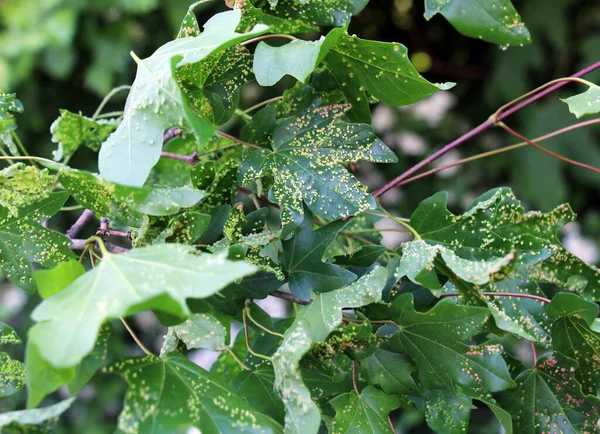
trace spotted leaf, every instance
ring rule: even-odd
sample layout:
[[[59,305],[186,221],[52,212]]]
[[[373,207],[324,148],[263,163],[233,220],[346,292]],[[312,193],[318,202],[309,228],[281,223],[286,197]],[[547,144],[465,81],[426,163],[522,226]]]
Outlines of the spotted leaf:
[[[369,434],[386,434],[394,432],[388,422],[389,413],[400,406],[400,400],[397,396],[387,394],[371,386],[367,386],[359,395],[355,391],[341,395],[333,399],[331,403],[336,411],[336,415],[330,425],[330,434],[352,433]]]
[[[19,209],[38,201],[48,198],[51,193],[51,187],[55,177],[49,173],[47,169],[41,170],[33,166],[27,166],[22,163],[17,163],[0,171],[0,206],[7,208],[12,216],[18,217]]]
[[[7,412],[0,415],[0,431],[23,433],[47,433],[54,432],[59,418],[63,413],[69,409],[75,398],[70,398],[55,404],[44,408]]]
[[[18,217],[13,216],[8,208],[0,207],[0,267],[11,282],[30,292],[34,291],[31,263],[38,263],[45,267],[52,267],[74,256],[70,249],[71,240],[65,236],[42,226],[41,223],[57,213],[69,197],[68,191],[52,193],[49,197],[18,209]]]
[[[392,343],[395,347],[412,358],[416,364],[421,382],[425,388],[446,390],[452,392],[458,391],[468,396],[477,397],[483,393],[505,390],[514,386],[505,362],[502,357],[502,347],[495,345],[470,346],[461,342],[481,332],[488,318],[489,313],[485,308],[457,305],[453,300],[445,299],[423,314],[414,310],[412,294],[405,294],[398,298],[395,303],[400,312],[398,323],[400,328],[393,338]]]
[[[428,20],[438,13],[444,16],[460,33],[470,37],[484,40],[491,43],[507,45],[514,44],[527,44],[531,42],[529,32],[525,26],[510,0],[481,1],[459,0],[425,0],[425,18]]]
[[[594,85],[592,84],[586,92],[574,96],[566,99],[562,99],[569,107],[569,111],[578,118],[589,115],[592,115],[600,112],[600,86]]]
[[[204,32],[200,36],[178,39],[165,44],[147,59],[138,60],[138,71],[127,100],[123,120],[117,129],[102,146],[99,157],[99,170],[106,180],[120,184],[140,187],[144,184],[152,167],[156,164],[160,157],[163,133],[167,128],[178,126],[194,132],[201,144],[207,141],[212,132],[192,111],[185,101],[182,92],[173,76],[173,69],[188,64],[193,64],[201,61],[211,54],[227,48],[252,37],[268,31],[268,26],[258,25],[248,32],[241,34],[235,32],[241,17],[241,10],[232,10],[215,15],[204,25]]]
[[[279,17],[291,19],[299,18],[308,23],[313,25],[332,26],[342,27],[348,23],[353,15],[358,14],[367,4],[369,0],[257,0],[252,3]],[[269,11],[269,4],[272,8]]]
[[[505,394],[505,398],[508,410],[513,416],[516,432],[526,434],[543,434],[549,432],[579,433],[584,432],[596,433],[599,429],[597,425],[600,408],[600,400],[594,396],[585,396],[574,374],[578,367],[576,362],[558,353],[539,359],[534,370],[529,369],[523,372],[516,378],[517,388]]]
[[[174,432],[192,426],[206,433],[227,433],[240,432],[273,434],[283,432],[282,427],[271,418],[254,410],[240,397],[236,394],[215,374],[204,370],[180,354],[171,352],[165,359],[149,356],[141,358],[123,360],[107,368],[107,372],[119,374],[125,378],[129,386],[125,396],[124,408],[119,417],[117,433],[153,433]]]
[[[161,244],[134,250],[124,254],[112,254],[105,252],[99,265],[76,280],[68,287],[42,302],[32,313],[33,319],[40,322],[30,330],[28,345],[36,345],[42,357],[55,367],[72,367],[93,349],[101,324],[107,320],[124,316],[146,309],[151,308],[182,318],[189,313],[185,298],[205,298],[238,279],[254,272],[255,268],[245,262],[228,260],[222,255],[197,255],[194,247],[175,244]],[[108,281],[112,282],[108,287],[104,284]]]
[[[213,351],[223,351],[225,348],[225,339],[227,335],[227,331],[218,319],[211,315],[202,313],[204,314],[194,314],[183,323],[169,328],[169,335],[183,341],[188,349],[203,348]],[[165,356],[165,352],[161,350],[161,357]]]
[[[285,407],[285,424],[287,433],[302,434],[317,434],[321,419],[319,409],[312,400],[310,391],[303,382],[299,364],[303,356],[310,350],[313,343],[323,343],[328,335],[342,323],[342,308],[358,307],[377,302],[381,300],[381,293],[387,280],[387,273],[384,267],[377,267],[373,271],[347,287],[331,292],[319,295],[309,306],[304,307],[300,310],[293,323],[286,331],[284,340],[273,356],[273,364],[275,371],[275,387],[282,399]]]
[[[301,221],[303,213],[303,202],[316,214],[328,219],[335,219],[358,213],[374,206],[374,201],[363,186],[341,164],[358,160],[378,162],[397,162],[395,155],[375,136],[371,127],[364,124],[351,124],[343,122],[340,118],[348,107],[343,105],[333,106],[312,108],[301,114],[281,122],[274,131],[272,149],[258,149],[250,151],[243,162],[239,179],[240,184],[248,186],[265,175],[271,175],[274,179],[274,184],[269,194],[271,199],[279,203],[282,209],[282,219],[283,225]]]
[[[0,398],[11,396],[24,387],[26,380],[26,373],[24,364],[17,360],[12,359],[7,353],[0,352]],[[13,344],[20,344],[22,341],[11,327],[6,324],[0,322],[0,345]]]
[[[17,128],[15,117],[15,113],[23,113],[23,104],[16,98],[16,94],[8,94],[0,91],[0,140],[8,149],[12,155],[19,155],[17,148],[11,136],[11,132]]]

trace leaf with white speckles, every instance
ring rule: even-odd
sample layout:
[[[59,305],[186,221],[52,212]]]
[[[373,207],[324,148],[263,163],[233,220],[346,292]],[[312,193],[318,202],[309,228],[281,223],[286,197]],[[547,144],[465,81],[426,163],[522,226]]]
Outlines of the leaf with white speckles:
[[[452,434],[461,434],[467,432],[467,429],[470,417],[470,412],[476,407],[472,405],[470,398],[462,396],[461,398],[457,397],[455,393],[443,390],[430,390],[425,397],[425,415],[428,426],[437,433]]]
[[[52,193],[49,197],[19,209],[18,213],[19,217],[14,217],[8,208],[0,207],[0,267],[10,281],[30,292],[34,291],[31,263],[38,263],[45,267],[53,267],[66,260],[76,256],[70,251],[71,240],[62,234],[43,227],[41,223],[57,213],[69,197],[68,192]]]
[[[600,86],[595,85],[591,85],[587,91],[569,98],[563,99],[561,100],[569,105],[569,111],[578,118],[599,113],[600,111]]]
[[[257,0],[253,1],[255,5],[276,16],[288,19],[294,19],[298,18],[313,25],[330,26],[342,27],[348,23],[353,15],[357,14],[364,9],[369,0]]]
[[[231,381],[231,385],[235,392],[239,394],[258,410],[272,417],[283,424],[284,418],[284,406],[280,399],[276,394],[274,388],[275,375],[272,367],[267,364],[263,364],[252,371],[245,370],[241,372]]]
[[[16,99],[16,94],[10,94],[0,91],[0,145],[4,145],[12,155],[19,155],[18,150],[11,136],[11,132],[17,128],[17,125],[15,119],[15,113],[23,113],[23,106],[20,100]]]
[[[594,396],[585,396],[578,381],[574,378],[574,373],[578,369],[577,362],[558,353],[539,359],[534,370],[526,370],[516,378],[517,388],[504,394],[507,408],[513,417],[516,432],[520,434],[542,434],[550,432],[556,432],[573,434],[580,433],[597,433],[600,429],[597,424],[600,411],[600,400]]]
[[[515,387],[502,356],[503,348],[498,345],[469,346],[461,342],[481,332],[489,316],[488,310],[484,308],[458,305],[453,300],[445,299],[423,314],[414,310],[412,294],[405,294],[398,298],[394,303],[400,312],[399,318],[396,322],[400,325],[400,329],[394,336],[392,342],[393,347],[410,356],[417,365],[419,378],[425,388],[463,392],[466,396],[476,397],[487,392],[495,392]]]
[[[282,46],[274,47],[261,41],[256,48],[254,59],[254,71],[258,83],[262,86],[272,86],[278,82],[286,75],[292,76],[302,83],[306,80],[327,54],[333,45],[344,32],[340,27],[330,31],[327,35],[316,41],[294,40]]]
[[[54,433],[59,416],[69,409],[75,398],[70,398],[55,404],[44,408],[16,411],[0,414],[0,433],[5,431],[27,434],[27,433],[34,434]]]
[[[52,184],[54,180],[54,176],[45,169],[41,170],[33,166],[27,166],[23,163],[19,162],[0,171],[0,206],[8,208],[12,216],[18,217],[19,213],[19,209],[41,200],[45,199],[50,196]]]
[[[231,434],[235,433],[268,434],[282,433],[283,429],[279,424],[269,417],[254,410],[240,397],[224,384],[216,374],[205,371],[180,354],[172,353],[164,359],[150,356],[139,358],[122,360],[107,368],[107,372],[122,375],[129,384],[125,397],[124,408],[120,415],[117,432],[125,434],[147,434],[170,433],[193,426],[208,434]]]
[[[381,300],[381,293],[387,281],[387,271],[382,267],[377,267],[373,271],[347,287],[331,292],[318,295],[310,305],[302,308],[296,317],[293,324],[286,330],[284,339],[281,345],[273,356],[273,364],[275,371],[275,387],[283,400],[286,411],[286,433],[295,434],[316,434],[319,428],[321,418],[319,410],[311,398],[311,394],[302,379],[299,363],[303,356],[310,350],[313,343],[323,343],[328,335],[342,323],[342,308],[358,307],[377,302]]]
[[[360,106],[365,97],[365,90],[379,100],[387,104],[398,106],[410,104],[425,98],[438,91],[450,89],[455,83],[437,84],[432,84],[421,76],[414,67],[408,58],[406,47],[401,44],[366,40],[345,34],[340,38],[324,60],[326,66],[340,84],[342,91],[350,104]]]
[[[211,315],[203,313],[193,315],[181,324],[169,328],[169,332],[180,340],[183,341],[188,349],[204,348],[213,351],[225,351],[225,339],[227,335],[227,331],[218,319]],[[161,358],[165,355],[161,349]]]
[[[13,359],[6,353],[0,351],[0,398],[8,397],[16,393],[25,385],[26,379],[25,367],[23,363]],[[20,344],[22,341],[11,327],[5,324],[0,322],[0,345],[15,344]]]
[[[335,219],[355,214],[373,207],[374,201],[354,176],[346,170],[342,163],[360,160],[376,162],[396,162],[397,158],[375,135],[371,126],[364,124],[350,124],[339,120],[349,107],[344,104],[322,107],[315,107],[279,123],[273,134],[272,150],[266,149],[253,150],[248,153],[242,165],[239,178],[239,184],[248,186],[265,175],[272,175],[275,183],[269,193],[271,199],[277,202],[282,208],[282,221],[284,226],[294,222],[300,223],[303,213],[303,201],[311,211],[327,219]]]
[[[421,395],[419,389],[411,375],[415,368],[411,361],[403,354],[396,353],[383,349],[379,348],[370,356],[361,362],[361,366],[365,371],[370,384],[377,385],[381,387],[386,393],[417,396]]]
[[[371,386],[367,386],[359,395],[355,391],[341,395],[333,399],[331,403],[337,413],[329,426],[331,434],[344,434],[348,433],[357,434],[388,434],[393,432],[388,422],[388,416],[391,411],[399,407],[401,402],[397,396],[387,394]]]
[[[182,21],[179,32],[177,37],[178,39],[188,37],[195,37],[201,34],[200,28],[195,15],[193,8],[188,10]]]
[[[70,367],[79,363],[92,349],[102,323],[108,320],[128,315],[147,309],[154,309],[177,316],[182,317],[189,313],[185,300],[189,298],[205,298],[215,293],[230,283],[255,271],[254,267],[242,261],[232,262],[222,255],[197,254],[194,247],[175,244],[161,244],[134,250],[123,254],[105,253],[99,265],[79,278],[66,288],[43,302],[33,311],[32,318],[40,323],[31,328],[29,343],[37,345],[43,358],[56,367]]]
[[[510,0],[479,1],[463,0],[425,0],[425,18],[428,20],[438,13],[442,14],[460,33],[470,37],[480,39],[497,44],[528,44],[532,42],[529,33]]]
[[[77,150],[80,146],[84,145],[94,151],[99,151],[101,145],[117,127],[119,122],[115,120],[100,120],[96,121],[81,115],[75,114],[65,110],[60,110],[60,117],[53,122],[50,128],[52,135],[52,141],[58,144],[58,149],[52,153],[55,161],[70,158]]]
[[[151,169],[159,159],[162,146],[163,131],[176,125],[195,132],[200,143],[204,143],[208,138],[206,124],[200,121],[187,104],[177,82],[173,76],[173,69],[188,64],[193,64],[201,61],[211,54],[268,31],[268,26],[258,25],[249,32],[241,34],[235,31],[240,21],[242,11],[232,10],[215,15],[204,25],[204,31],[200,36],[178,39],[165,44],[147,59],[138,60],[138,71],[126,103],[123,122],[101,147],[99,158],[99,170],[106,180],[126,185],[139,187],[143,185]]]

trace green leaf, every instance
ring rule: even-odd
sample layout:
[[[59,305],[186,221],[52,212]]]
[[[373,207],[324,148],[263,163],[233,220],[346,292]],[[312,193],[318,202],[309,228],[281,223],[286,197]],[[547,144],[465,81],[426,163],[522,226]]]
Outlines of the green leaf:
[[[125,396],[124,408],[119,418],[117,433],[169,433],[193,426],[205,433],[230,433],[237,432],[262,433],[282,433],[282,427],[272,419],[254,410],[219,379],[215,374],[205,371],[180,354],[172,353],[164,359],[150,356],[120,361],[108,368],[107,372],[119,374],[124,377],[129,386]]]
[[[16,98],[16,94],[8,94],[0,91],[0,142],[4,143],[4,144],[12,155],[19,155],[18,150],[11,136],[11,132],[17,128],[14,113],[23,113],[23,108],[22,103]]]
[[[419,389],[411,375],[411,373],[415,371],[415,367],[405,355],[396,353],[384,349],[378,348],[375,353],[361,362],[361,366],[365,369],[369,383],[380,387],[384,392],[392,394],[418,396],[422,395]]]
[[[204,348],[213,351],[224,351],[226,346],[225,339],[227,335],[227,331],[218,319],[211,315],[203,313],[204,314],[194,314],[183,323],[173,327],[169,327],[169,334],[174,336],[185,343],[187,349]],[[161,358],[166,354],[161,349]]]
[[[274,184],[269,194],[282,208],[282,222],[284,226],[293,222],[300,223],[303,213],[303,200],[311,211],[327,219],[337,219],[358,213],[374,206],[374,201],[363,186],[341,165],[345,162],[363,160],[377,162],[396,162],[397,158],[374,134],[370,126],[363,124],[348,124],[339,120],[349,106],[342,105],[312,108],[301,114],[281,122],[273,133],[272,151],[267,149],[260,149],[249,152],[242,165],[239,180],[240,185],[249,186],[256,180],[266,175],[274,176]]]
[[[600,112],[600,86],[591,84],[588,90],[585,92],[566,99],[560,99],[569,106],[569,111],[577,117],[578,119],[584,116],[596,114]]]
[[[269,27],[259,24],[251,32],[240,34],[235,32],[241,17],[241,10],[232,10],[215,15],[204,25],[204,33],[199,36],[180,39],[165,44],[147,59],[138,60],[138,72],[127,100],[123,121],[103,145],[99,157],[99,171],[107,181],[138,187],[143,185],[151,169],[160,157],[163,133],[168,127],[179,126],[185,129],[192,129],[201,144],[208,139],[206,125],[197,118],[187,106],[177,82],[173,76],[173,69],[188,64],[193,64],[201,61],[211,54],[220,51],[266,31]]]
[[[350,20],[352,16],[357,14],[364,9],[369,0],[322,0],[318,1],[294,0],[259,0],[254,2],[259,8],[268,9],[267,3],[274,8],[268,12],[275,14],[275,16],[290,19],[299,18],[312,25],[332,26],[341,27],[345,26]]]
[[[438,84],[433,84],[421,77],[409,60],[406,47],[398,43],[387,43],[376,41],[365,40],[346,34],[340,37],[325,59],[325,63],[328,69],[336,78],[349,103],[354,105],[366,98],[364,94],[365,90],[379,100],[387,104],[396,106],[411,104],[427,97],[439,90],[447,90],[454,86],[454,83]]]
[[[428,426],[437,433],[452,434],[459,434],[467,432],[467,429],[470,417],[470,412],[475,408],[472,404],[470,399],[463,396],[459,399],[455,393],[443,390],[430,390],[425,397],[425,415]]]
[[[597,423],[600,412],[600,401],[594,396],[586,396],[582,393],[581,386],[574,377],[574,373],[577,368],[577,363],[559,353],[539,359],[534,370],[527,370],[523,372],[516,378],[517,388],[505,394],[507,407],[514,419],[514,425],[518,433],[529,434],[542,434],[547,432],[548,428],[556,427],[556,429],[566,433],[597,432]]]
[[[256,113],[248,123],[240,131],[241,140],[266,148],[267,148],[271,145],[273,133],[277,126],[276,113],[276,109],[274,105],[270,104]]]
[[[304,83],[309,76],[324,58],[340,36],[344,33],[344,29],[337,28],[330,31],[326,37],[322,37],[316,41],[294,40],[282,46],[274,47],[262,42],[258,44],[255,51],[253,68],[258,83],[262,86],[272,86],[278,82],[286,75],[291,75],[299,81]]]
[[[272,367],[263,364],[254,370],[250,371],[245,370],[238,374],[231,382],[231,386],[234,391],[241,396],[251,405],[259,411],[271,417],[281,423],[283,423],[285,413],[283,404],[281,400],[276,394],[274,388],[275,375]]]
[[[514,259],[514,253],[510,252],[504,256],[487,260],[470,260],[459,257],[454,251],[439,244],[431,245],[422,240],[416,240],[402,244],[402,257],[397,271],[399,278],[406,276],[414,282],[433,290],[440,290],[442,286],[435,271],[435,262],[437,258],[441,258],[449,269],[461,280],[478,285],[484,285],[490,282],[492,276],[506,268]]]
[[[457,391],[476,398],[483,393],[501,391],[515,386],[501,355],[502,347],[498,345],[469,346],[461,342],[481,332],[488,318],[488,311],[484,308],[456,305],[453,300],[444,299],[424,314],[414,310],[412,294],[404,294],[397,299],[395,306],[400,312],[399,320],[400,330],[394,335],[392,343],[413,359],[417,365],[419,377],[424,387],[431,389],[440,389],[453,392]]]
[[[552,299],[547,311],[549,316],[556,318],[571,316],[583,319],[590,327],[598,315],[599,309],[598,304],[587,301],[575,294],[567,293],[557,293]]]
[[[195,248],[176,244],[165,244],[136,249],[124,254],[112,254],[105,252],[99,265],[76,280],[73,284],[41,303],[32,313],[32,318],[40,323],[31,328],[28,344],[37,346],[43,358],[56,367],[70,367],[79,363],[92,349],[102,323],[107,320],[129,315],[145,309],[154,309],[180,317],[189,313],[185,299],[208,297],[232,282],[255,271],[254,267],[246,263],[229,261],[222,255],[196,254]]]
[[[69,261],[62,262],[52,269],[46,270],[38,270],[33,273],[33,278],[36,284],[36,287],[42,299],[46,299],[62,290],[78,278],[85,273],[85,269],[81,263],[73,259],[67,260]]]
[[[559,352],[577,361],[580,368],[575,374],[582,386],[584,393],[589,394],[596,395],[597,391],[600,386],[600,333],[594,331],[590,328],[588,323],[579,317],[574,315],[569,315],[557,319],[552,325],[552,340],[554,350]]]
[[[23,388],[26,383],[26,376],[25,365],[21,362],[13,359],[6,353],[0,351],[0,398],[10,397]]]
[[[0,345],[13,344],[20,344],[22,341],[16,333],[13,328],[4,323],[0,322]]]
[[[300,434],[316,434],[319,428],[321,418],[319,410],[311,398],[310,392],[302,380],[299,363],[303,356],[310,350],[313,343],[323,343],[328,335],[342,323],[342,308],[358,307],[377,302],[381,300],[381,293],[387,281],[387,273],[384,267],[376,267],[373,271],[347,287],[323,294],[319,294],[313,302],[308,306],[301,308],[293,323],[285,332],[285,337],[281,345],[273,356],[273,364],[275,372],[275,388],[281,397],[286,410],[285,422],[286,432]]]
[[[348,224],[343,221],[335,221],[313,232],[312,214],[306,211],[300,232],[289,240],[282,243],[283,247],[282,259],[284,266],[284,271],[288,280],[290,291],[296,296],[305,300],[309,299],[311,291],[328,292],[342,287],[357,279],[355,274],[337,265],[325,262],[322,260],[327,248],[333,241],[341,230]]]
[[[59,416],[69,408],[76,398],[70,398],[55,404],[44,408],[7,412],[0,415],[0,431],[16,432],[21,433],[49,433],[54,432]]]
[[[334,258],[335,264],[349,266],[364,267],[368,267],[375,263],[380,256],[387,250],[384,246],[372,245],[367,245],[359,248],[346,255],[335,256]]]
[[[92,378],[98,370],[105,366],[107,360],[108,350],[108,341],[111,335],[112,330],[110,324],[105,324],[101,328],[93,350],[92,352],[85,357],[77,368],[75,376],[68,384],[69,393],[73,395],[77,394]]]
[[[239,164],[233,160],[229,160],[219,168],[213,161],[198,164],[191,169],[190,174],[190,179],[194,187],[201,190],[206,190],[206,195],[196,207],[199,212],[206,213],[218,206],[226,204],[232,204],[235,200],[237,192],[237,180]]]
[[[192,9],[189,9],[183,19],[177,38],[195,37],[200,36],[201,32],[195,14]]]
[[[68,192],[55,192],[49,197],[19,209],[19,217],[13,216],[7,208],[0,207],[0,267],[10,281],[29,292],[34,292],[32,277],[31,263],[35,262],[45,267],[52,267],[74,256],[70,249],[71,240],[65,236],[42,226],[41,223],[57,213],[69,197]]]
[[[72,113],[66,110],[60,109],[60,117],[53,122],[50,128],[52,135],[52,141],[58,144],[58,149],[52,153],[55,161],[70,158],[82,144],[95,151],[99,151],[102,144],[117,127],[118,122],[113,120],[100,120],[96,121],[86,117]]]
[[[156,216],[163,216],[177,213],[183,208],[190,208],[205,197],[205,192],[194,188],[190,186],[178,187],[156,186],[132,187],[111,183],[92,173],[72,169],[62,170],[60,179],[62,184],[73,196],[76,201],[86,208],[95,211],[104,216],[114,217],[126,223],[136,223],[141,220],[141,214]]]
[[[19,213],[19,209],[41,200],[48,198],[51,192],[51,188],[54,178],[46,169],[41,170],[33,166],[27,166],[23,163],[16,163],[0,171],[0,206],[7,208],[12,216],[18,217]]]
[[[382,434],[393,433],[388,421],[389,413],[400,406],[400,399],[394,395],[389,395],[371,386],[368,386],[359,394],[353,391],[339,396],[333,399],[331,403],[337,413],[330,426],[330,430],[331,434],[353,433],[358,434]]]
[[[492,43],[506,45],[529,44],[531,39],[528,31],[510,0],[499,0],[492,2],[474,2],[467,0],[425,0],[425,18],[429,21],[435,14],[441,14],[463,35],[484,40]]]

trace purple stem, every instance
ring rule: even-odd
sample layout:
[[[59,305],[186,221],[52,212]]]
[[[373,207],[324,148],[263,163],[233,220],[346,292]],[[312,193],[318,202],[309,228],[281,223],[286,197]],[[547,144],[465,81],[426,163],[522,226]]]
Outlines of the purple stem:
[[[380,197],[389,190],[395,187],[404,180],[427,165],[436,160],[448,152],[495,125],[490,119],[486,121],[457,139],[440,149],[428,157],[406,171],[373,193],[373,197]],[[560,82],[532,96],[501,113],[496,120],[500,121],[504,119],[541,98],[558,89],[569,82]],[[600,68],[600,61],[570,76],[570,77],[577,78],[585,75],[599,68]]]
[[[75,238],[81,231],[85,226],[88,223],[94,218],[95,212],[87,209],[86,208],[77,220],[66,233],[69,238]]]
[[[72,250],[76,250],[81,251],[85,249],[85,244],[86,240],[82,239],[72,239],[72,243],[70,247]],[[115,245],[111,243],[104,243],[108,251],[114,253],[124,253],[130,251],[126,248],[121,247]]]

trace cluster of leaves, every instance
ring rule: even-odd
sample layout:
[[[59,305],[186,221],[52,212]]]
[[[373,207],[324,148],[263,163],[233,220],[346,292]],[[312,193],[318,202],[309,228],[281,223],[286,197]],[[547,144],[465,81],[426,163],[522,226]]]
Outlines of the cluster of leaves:
[[[138,71],[122,115],[104,121],[62,110],[50,131],[58,147],[54,161],[36,159],[47,168],[15,163],[0,172],[0,268],[12,283],[44,299],[33,311],[24,364],[1,352],[0,397],[9,396],[26,386],[29,409],[0,415],[0,428],[14,431],[49,430],[74,399],[34,410],[46,396],[64,386],[76,396],[98,370],[122,376],[129,384],[117,429],[130,433],[174,432],[193,425],[203,432],[390,433],[403,409],[418,408],[432,429],[446,433],[465,432],[475,400],[487,405],[507,433],[593,432],[598,430],[600,366],[598,308],[600,273],[562,248],[556,231],[576,217],[567,204],[546,213],[526,212],[508,188],[497,188],[477,198],[462,215],[450,213],[444,192],[423,201],[405,225],[415,238],[394,249],[384,248],[374,224],[388,215],[353,175],[351,163],[361,160],[385,164],[398,158],[375,134],[370,124],[370,104],[377,101],[396,106],[414,103],[454,84],[432,84],[416,72],[401,44],[365,40],[347,34],[347,22],[367,4],[367,0],[247,0],[234,2],[233,9],[214,16],[200,29],[192,9],[185,17],[178,37],[138,63]],[[527,44],[529,35],[508,0],[481,7],[465,1],[427,1],[427,17],[442,13],[461,33],[499,44]],[[159,356],[140,344],[147,355],[107,362],[111,321],[151,309],[169,330]],[[67,237],[43,225],[70,200],[103,218],[96,235],[84,241]],[[238,110],[240,88],[253,81],[271,87],[287,75],[298,81],[279,98],[247,111]],[[274,319],[252,301],[274,295],[302,305],[289,319]],[[530,370],[503,345],[512,338],[526,339],[545,353]],[[99,175],[68,167],[68,160],[82,145],[99,152]],[[590,84],[590,91],[566,101],[577,116],[600,112],[597,86]],[[13,113],[23,111],[15,96],[3,94],[0,107],[2,133],[15,130]],[[222,352],[209,372],[186,358],[187,351],[199,348]],[[0,345],[21,342],[11,328],[0,323]],[[237,138],[222,130],[235,115],[245,122]],[[318,40],[297,39],[321,26],[334,28]],[[229,346],[231,323],[243,322],[243,330]],[[112,235],[129,244],[118,248],[107,241]],[[20,151],[5,140],[6,150],[16,157]],[[556,290],[550,301],[543,289],[550,285]],[[238,202],[238,191],[254,200]],[[85,249],[78,263],[72,250]]]

